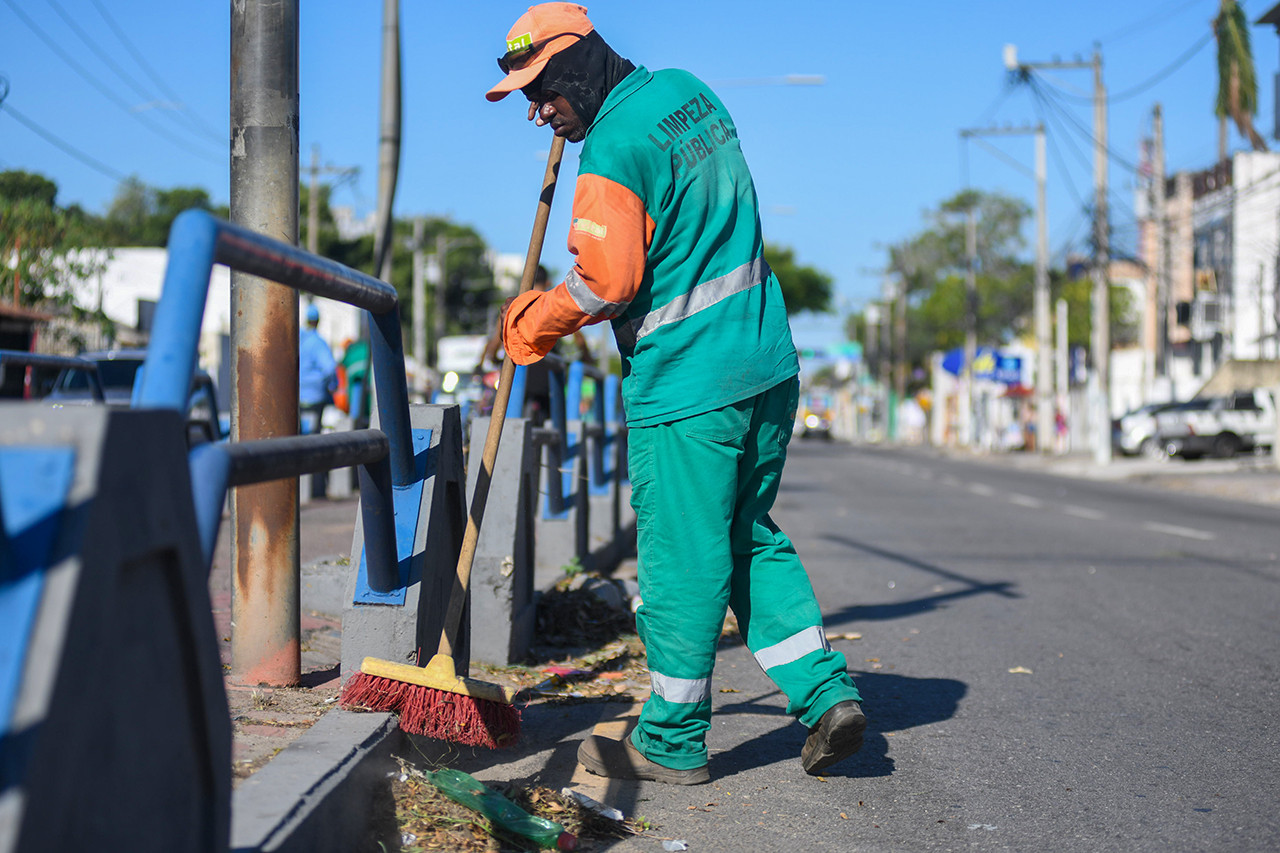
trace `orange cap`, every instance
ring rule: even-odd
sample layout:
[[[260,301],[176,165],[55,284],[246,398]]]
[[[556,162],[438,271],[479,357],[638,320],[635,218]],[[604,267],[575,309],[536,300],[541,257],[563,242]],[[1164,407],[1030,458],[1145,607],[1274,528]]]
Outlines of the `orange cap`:
[[[591,32],[593,27],[583,6],[565,2],[550,2],[529,7],[528,11],[518,19],[509,31],[506,40],[507,51],[498,64],[507,72],[506,76],[485,95],[489,101],[496,102],[531,82],[541,73],[549,59]]]

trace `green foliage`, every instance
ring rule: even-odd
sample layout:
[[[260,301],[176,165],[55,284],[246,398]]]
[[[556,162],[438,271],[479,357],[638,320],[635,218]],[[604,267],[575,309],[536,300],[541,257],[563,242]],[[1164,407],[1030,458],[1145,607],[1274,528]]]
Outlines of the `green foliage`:
[[[1241,135],[1249,139],[1254,151],[1268,151],[1266,142],[1253,126],[1253,118],[1257,111],[1257,79],[1249,41],[1248,23],[1241,5],[1235,0],[1221,0],[1220,10],[1212,25],[1218,48],[1217,58],[1218,84],[1214,111],[1220,122],[1220,157],[1225,158],[1226,120],[1231,119],[1236,125]]]
[[[972,308],[978,345],[998,345],[1034,333],[1034,265],[1023,257],[1027,245],[1022,232],[1033,212],[1027,204],[1013,197],[970,190],[953,195],[925,214],[926,228],[917,234],[887,247],[886,272],[895,284],[907,286],[906,311],[908,375],[925,377],[930,355],[964,345],[969,309],[967,278],[969,261],[966,237],[968,211],[975,212],[975,297]],[[1091,287],[1089,279],[1074,280],[1052,270],[1050,276],[1051,301],[1061,297],[1067,300],[1070,344],[1089,346]],[[1135,341],[1137,329],[1132,298],[1126,288],[1110,288],[1112,339],[1117,346]],[[883,362],[893,356],[882,349],[883,335],[867,342],[867,311],[848,317],[845,331],[849,339],[862,341],[872,375],[882,375]],[[901,303],[895,300],[890,306],[880,306],[880,324],[894,323]]]
[[[189,209],[200,209],[225,217],[227,212],[214,206],[207,191],[197,187],[180,187],[166,190],[149,187],[136,177],[131,177],[120,185],[101,225],[102,240],[107,246],[122,246],[159,247],[167,244],[170,227],[178,214]]]
[[[813,267],[800,265],[796,262],[794,249],[767,245],[764,249],[765,259],[779,280],[788,312],[793,315],[803,312],[825,313],[831,310],[832,289],[833,279],[825,273]]]
[[[103,264],[100,255],[74,251],[92,245],[92,228],[77,208],[69,212],[54,205],[57,189],[52,181],[24,172],[0,172],[0,257],[9,261],[0,265],[0,294],[20,306],[50,308],[57,306],[74,306],[73,284],[97,273]]]
[[[16,202],[21,199],[29,199],[45,207],[51,208],[55,206],[57,187],[55,183],[41,175],[18,170],[0,172],[0,198]]]
[[[1218,72],[1218,86],[1215,104],[1215,115],[1220,118],[1235,118],[1240,111],[1253,115],[1257,113],[1257,82],[1251,51],[1247,20],[1244,11],[1236,0],[1222,0],[1218,16],[1214,19],[1213,28],[1218,44],[1217,64]],[[1237,89],[1233,96],[1233,86]]]

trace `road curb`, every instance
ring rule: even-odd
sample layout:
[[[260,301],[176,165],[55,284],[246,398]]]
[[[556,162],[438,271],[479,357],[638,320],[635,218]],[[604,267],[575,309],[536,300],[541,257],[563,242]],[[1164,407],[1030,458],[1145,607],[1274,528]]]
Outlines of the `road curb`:
[[[354,712],[335,709],[325,714],[305,733],[234,790],[232,801],[231,850],[235,853],[308,853],[324,850],[357,850],[369,828],[378,779],[391,769],[391,756],[400,747],[401,737],[396,718],[393,714]]]

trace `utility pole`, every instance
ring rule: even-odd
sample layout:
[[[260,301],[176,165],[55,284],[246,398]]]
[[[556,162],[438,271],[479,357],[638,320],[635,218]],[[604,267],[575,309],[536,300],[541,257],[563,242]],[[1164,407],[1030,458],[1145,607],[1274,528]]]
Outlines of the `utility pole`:
[[[1068,349],[1068,307],[1066,299],[1058,298],[1055,307],[1056,345],[1056,368],[1055,395],[1056,405],[1065,415],[1069,410],[1069,372]],[[1064,452],[1070,449],[1068,440],[1067,444],[1062,448]]]
[[[1110,356],[1109,303],[1109,249],[1107,119],[1106,91],[1103,82],[1101,51],[1096,48],[1091,59],[1066,62],[1056,61],[1036,63],[1019,62],[1015,45],[1007,44],[1004,49],[1004,61],[1007,69],[1025,77],[1036,69],[1089,69],[1093,71],[1094,91],[1094,181],[1095,185],[1094,230],[1095,251],[1092,273],[1092,331],[1093,391],[1091,404],[1094,459],[1100,464],[1111,463],[1109,360]]]
[[[896,397],[899,404],[905,399],[908,368],[907,347],[907,298],[908,282],[904,277],[896,293],[895,336],[895,360],[894,385]]]
[[[967,257],[964,359],[961,375],[962,392],[961,397],[961,411],[959,415],[960,446],[969,447],[975,446],[974,411],[974,384],[973,365],[976,358],[978,297],[976,280],[977,262],[977,215],[972,203],[966,213],[966,253]]]
[[[447,255],[449,244],[443,229],[437,234],[435,252],[436,292],[434,302],[433,320],[434,342],[433,349],[435,356],[432,362],[433,366],[438,365],[440,342],[445,335],[446,328],[447,264]]]
[[[385,281],[390,282],[392,268],[393,206],[397,182],[400,147],[401,115],[401,85],[399,22],[399,0],[384,0],[383,11],[378,191],[377,228],[375,232],[374,275]]]
[[[1103,465],[1111,463],[1109,358],[1110,354],[1109,265],[1108,163],[1107,144],[1107,112],[1106,91],[1103,81],[1101,52],[1095,48],[1091,64],[1094,78],[1094,123],[1095,155],[1094,159],[1095,207],[1094,227],[1096,246],[1095,262],[1093,266],[1093,318],[1092,339],[1095,361],[1097,407],[1094,426],[1094,454],[1096,462]]]
[[[1037,449],[1042,453],[1050,452],[1053,444],[1049,439],[1053,432],[1052,355],[1049,295],[1046,185],[1047,177],[1044,128],[1042,124],[1021,127],[972,129],[960,131],[962,137],[1025,135],[1032,134],[1035,138],[1035,173],[1037,201],[1037,253],[1034,290],[1034,320],[1037,352],[1036,389],[1036,413]]]
[[[1170,294],[1169,263],[1169,225],[1167,216],[1166,167],[1163,118],[1161,103],[1155,103],[1153,110],[1153,215],[1156,232],[1156,278],[1155,311],[1156,315],[1154,347],[1155,351],[1155,376],[1162,385],[1168,374],[1168,321]]]
[[[880,327],[881,338],[880,349],[881,354],[879,382],[883,391],[885,404],[883,414],[884,435],[887,441],[895,438],[896,424],[896,404],[892,390],[893,366],[892,328],[893,324],[894,290],[893,283],[886,280],[882,286],[882,309],[884,313]]]
[[[307,171],[309,178],[307,229],[307,250],[313,254],[318,254],[318,236],[320,228],[319,219],[319,194],[318,177],[322,174],[336,174],[344,177],[353,175],[359,170],[355,167],[345,168],[330,166],[320,166],[320,160],[319,145],[313,145],[310,165]]]
[[[230,216],[234,223],[290,244],[297,244],[299,196],[298,129],[299,125],[298,0],[245,0],[231,4],[231,105]],[[231,491],[232,621],[231,674],[238,683],[293,687],[300,682],[299,516],[297,478],[239,487]],[[242,272],[231,272],[232,442],[241,442],[298,434],[299,291]]]
[[[426,319],[425,312],[426,306],[423,243],[425,227],[425,220],[421,217],[416,217],[413,222],[413,233],[412,302],[413,314],[412,325],[413,357],[419,364],[426,365],[428,361],[426,338]]]

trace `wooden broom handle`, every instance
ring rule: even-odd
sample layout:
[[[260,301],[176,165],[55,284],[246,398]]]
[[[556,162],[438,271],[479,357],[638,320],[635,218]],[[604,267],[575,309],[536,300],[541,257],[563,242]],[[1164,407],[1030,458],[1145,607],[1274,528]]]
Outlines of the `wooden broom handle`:
[[[451,595],[439,642],[439,654],[452,656],[453,646],[457,639],[469,584],[469,580],[477,546],[480,526],[484,514],[514,376],[515,363],[508,353],[503,362],[473,495]],[[555,135],[550,149],[519,291],[522,295],[531,289],[539,262],[565,142],[564,138]]]

